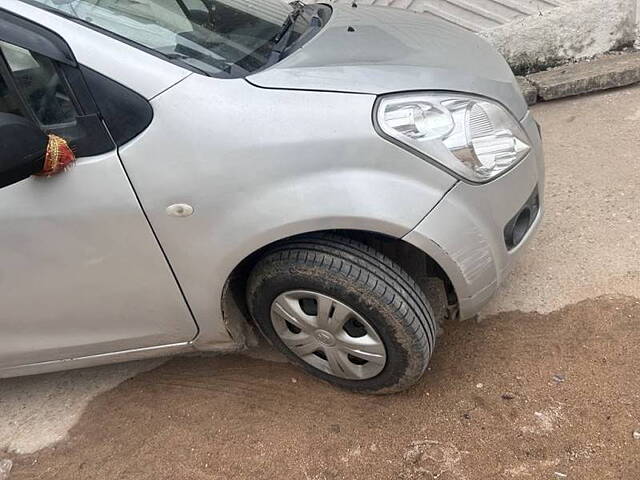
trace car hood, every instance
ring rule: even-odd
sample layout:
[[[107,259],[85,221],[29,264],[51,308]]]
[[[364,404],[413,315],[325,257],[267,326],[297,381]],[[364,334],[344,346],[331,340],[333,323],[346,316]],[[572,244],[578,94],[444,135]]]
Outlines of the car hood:
[[[475,34],[425,15],[391,8],[359,6],[355,7],[337,5],[329,22],[315,38],[274,66],[248,77],[248,81],[256,86],[268,88],[314,90],[371,94],[378,95],[394,92],[424,90],[448,90],[476,94],[496,99],[507,107],[519,120],[527,113],[527,106],[509,66],[493,47]]]

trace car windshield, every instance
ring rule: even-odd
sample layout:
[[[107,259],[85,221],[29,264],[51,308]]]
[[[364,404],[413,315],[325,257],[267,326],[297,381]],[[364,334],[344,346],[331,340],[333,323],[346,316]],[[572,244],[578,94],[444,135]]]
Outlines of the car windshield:
[[[40,5],[110,32],[127,40],[151,49],[174,61],[187,64],[209,75],[224,77],[243,77],[274,62],[273,51],[289,16],[296,9],[282,0],[34,0]],[[287,47],[289,51],[306,36],[311,25],[319,25],[313,19],[324,20],[325,15],[318,16],[318,9],[328,7],[306,6],[291,26],[292,34],[287,35]],[[284,57],[281,52],[277,59]]]

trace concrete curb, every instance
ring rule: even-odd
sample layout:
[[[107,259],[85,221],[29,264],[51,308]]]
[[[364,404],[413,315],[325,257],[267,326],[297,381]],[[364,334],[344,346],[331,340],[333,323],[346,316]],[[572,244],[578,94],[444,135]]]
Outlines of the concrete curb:
[[[631,85],[640,82],[640,52],[635,51],[627,53],[605,55],[593,60],[570,64],[522,77],[517,77],[528,104],[532,105],[540,101],[546,101]]]
[[[560,7],[546,11],[542,11],[537,15],[527,16],[493,29],[478,33],[496,47],[518,75],[526,75],[551,67],[560,66],[572,61],[581,61],[608,52],[632,46],[637,39],[636,22],[637,0],[575,0],[566,2]]]

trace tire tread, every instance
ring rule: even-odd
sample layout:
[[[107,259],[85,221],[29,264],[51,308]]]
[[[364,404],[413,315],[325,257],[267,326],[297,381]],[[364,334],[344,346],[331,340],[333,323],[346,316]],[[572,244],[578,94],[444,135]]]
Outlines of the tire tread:
[[[424,293],[413,278],[395,262],[377,250],[357,240],[331,233],[322,233],[295,237],[277,244],[259,261],[250,277],[248,295],[257,288],[261,280],[275,264],[289,263],[293,265],[325,268],[351,282],[361,285],[369,290],[392,309],[412,333],[411,340],[414,344],[411,350],[422,354],[422,358],[412,362],[402,378],[398,379],[397,383],[382,390],[370,393],[387,393],[404,389],[414,383],[422,376],[435,345],[436,332],[435,317]]]

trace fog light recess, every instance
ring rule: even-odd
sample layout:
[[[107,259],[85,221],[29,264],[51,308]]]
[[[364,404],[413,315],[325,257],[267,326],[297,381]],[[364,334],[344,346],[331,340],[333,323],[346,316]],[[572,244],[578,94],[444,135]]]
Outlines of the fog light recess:
[[[538,190],[537,187],[524,206],[522,207],[505,227],[504,232],[504,238],[507,249],[511,250],[518,246],[523,240],[536,219],[539,209],[539,201]]]

